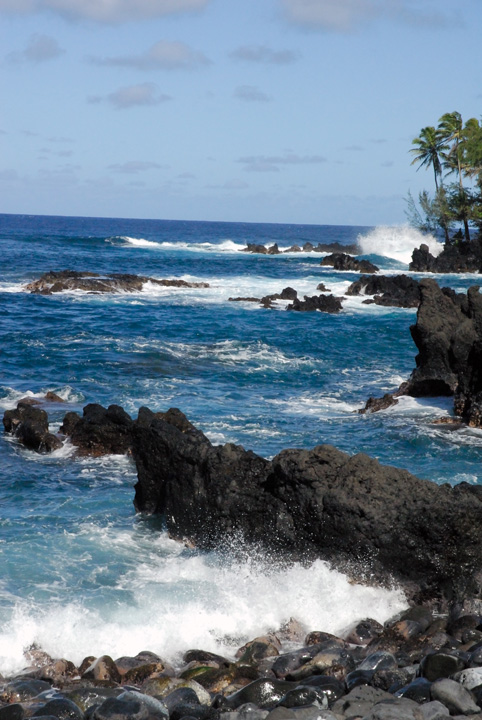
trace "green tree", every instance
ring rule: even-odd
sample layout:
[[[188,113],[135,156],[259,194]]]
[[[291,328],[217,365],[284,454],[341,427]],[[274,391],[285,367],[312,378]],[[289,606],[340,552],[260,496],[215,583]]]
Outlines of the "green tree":
[[[464,225],[464,235],[466,240],[470,242],[470,235],[467,210],[468,206],[468,198],[464,197],[466,193],[463,183],[462,174],[464,167],[463,162],[465,146],[464,128],[461,114],[456,111],[450,113],[446,113],[439,119],[438,130],[446,146],[450,143],[448,150],[444,150],[442,154],[444,167],[448,170],[449,173],[455,172],[458,174],[459,188],[459,192],[453,194],[453,198],[456,198],[455,206],[457,210],[456,217],[462,221]]]
[[[412,145],[416,146],[409,151],[416,155],[411,164],[419,163],[417,170],[423,167],[427,168],[431,166],[433,168],[436,191],[439,187],[438,180],[442,175],[442,156],[449,148],[441,131],[432,126],[427,126],[421,130],[420,135],[412,141]]]

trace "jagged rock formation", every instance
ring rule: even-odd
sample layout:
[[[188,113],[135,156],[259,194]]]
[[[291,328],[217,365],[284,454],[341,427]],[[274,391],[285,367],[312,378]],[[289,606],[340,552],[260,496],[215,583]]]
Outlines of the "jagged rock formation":
[[[320,445],[310,450],[286,449],[269,461],[235,444],[216,446],[176,408],[160,414],[143,407],[134,421],[121,407],[90,404],[84,408],[83,417],[67,412],[61,430],[83,454],[132,453],[138,473],[134,504],[139,512],[162,514],[173,537],[204,549],[216,548],[239,536],[247,546],[260,546],[275,553],[280,560],[309,560],[320,557],[357,579],[383,584],[400,583],[413,599],[439,601],[443,606],[479,594],[482,562],[482,488],[464,483],[454,487],[442,486],[418,478],[405,471],[384,465],[362,453],[352,457],[328,445]],[[40,420],[42,442],[30,442],[28,431],[18,438],[37,451],[48,450],[45,438],[49,437],[45,412],[28,404],[5,414],[4,422],[7,432],[17,432],[16,417],[27,431],[30,410],[36,410],[36,422]],[[55,447],[60,446],[60,439],[54,435]]]
[[[469,243],[462,241],[455,245],[445,245],[443,250],[436,258],[430,253],[429,248],[426,244],[421,244],[419,248],[414,250],[412,254],[412,261],[409,266],[409,270],[420,272],[447,273],[482,272],[482,247],[480,243],[475,241]]]
[[[454,396],[454,413],[470,426],[482,428],[482,297],[477,286],[471,287],[466,294],[458,294],[450,288],[440,288],[434,280],[422,279],[419,285],[421,299],[416,323],[409,329],[419,352],[415,359],[417,364],[408,381],[403,383],[392,398],[407,395],[415,397]],[[371,397],[364,411],[381,409]]]
[[[374,303],[382,306],[409,307],[418,307],[420,303],[420,294],[419,285],[417,281],[407,275],[387,276],[372,275],[370,276],[362,275],[360,279],[352,283],[347,289],[346,294],[350,296],[368,295],[374,297],[362,301],[367,304]]]
[[[333,266],[335,270],[360,272],[365,273],[373,273],[378,272],[379,268],[369,261],[364,259],[359,260],[345,253],[335,253],[326,256],[320,263],[323,266]]]
[[[342,299],[331,295],[304,296],[304,300],[295,299],[287,306],[286,310],[301,311],[318,311],[336,314],[342,310]]]
[[[4,414],[3,421],[5,432],[13,435],[24,445],[28,448],[40,452],[51,452],[62,447],[62,441],[55,435],[49,432],[48,413],[43,409],[38,407],[36,402],[28,399],[25,399],[18,402],[16,409],[6,410]]]
[[[128,292],[141,291],[146,283],[167,287],[209,287],[209,283],[191,283],[178,279],[159,279],[129,274],[111,274],[101,275],[97,273],[65,270],[61,271],[51,271],[43,275],[38,279],[26,285],[25,289],[32,293],[47,295],[68,290],[80,290],[91,293]]]
[[[259,254],[276,254],[298,252],[333,253],[347,253],[352,255],[356,255],[360,253],[360,249],[358,245],[354,244],[346,245],[336,242],[325,244],[319,242],[316,246],[309,242],[305,242],[302,246],[294,245],[285,250],[281,251],[277,243],[267,247],[262,244],[252,243],[248,243],[246,247],[241,251]]]

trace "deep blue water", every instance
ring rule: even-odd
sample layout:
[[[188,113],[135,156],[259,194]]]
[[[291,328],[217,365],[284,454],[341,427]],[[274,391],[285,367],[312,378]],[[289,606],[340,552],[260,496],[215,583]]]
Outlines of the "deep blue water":
[[[216,443],[237,442],[269,458],[285,447],[310,447],[327,441],[350,453],[363,452],[437,482],[479,481],[482,435],[478,431],[451,431],[430,422],[451,410],[447,400],[418,401],[405,399],[388,411],[364,417],[356,412],[370,396],[394,390],[413,368],[416,349],[408,332],[416,311],[363,305],[362,298],[346,298],[340,315],[286,312],[283,302],[271,311],[250,303],[229,302],[229,297],[266,295],[290,286],[310,296],[321,281],[340,297],[357,275],[321,267],[319,254],[250,255],[240,251],[249,242],[287,246],[309,242],[353,243],[361,236],[365,253],[387,273],[406,272],[412,247],[423,239],[407,229],[45,217],[0,215],[0,407],[11,408],[25,394],[40,398],[50,389],[67,401],[47,407],[55,430],[67,410],[80,410],[87,402],[118,403],[134,416],[143,404],[160,411],[177,406]],[[0,672],[21,667],[23,649],[35,640],[52,653],[81,661],[83,654],[138,652],[146,648],[172,656],[193,644],[222,648],[225,635],[263,631],[294,614],[318,629],[338,629],[359,615],[368,603],[386,617],[402,600],[376,591],[369,600],[319,563],[313,568],[278,569],[259,558],[231,564],[217,555],[198,555],[169,540],[157,520],[136,516],[132,505],[135,471],[128,458],[76,459],[68,448],[50,456],[38,456],[4,435],[0,441],[1,480],[0,559]],[[209,282],[209,289],[145,287],[142,293],[102,296],[75,292],[42,297],[25,292],[24,285],[48,270],[65,269],[135,273],[147,276]],[[477,281],[475,276],[437,278],[461,291]]]

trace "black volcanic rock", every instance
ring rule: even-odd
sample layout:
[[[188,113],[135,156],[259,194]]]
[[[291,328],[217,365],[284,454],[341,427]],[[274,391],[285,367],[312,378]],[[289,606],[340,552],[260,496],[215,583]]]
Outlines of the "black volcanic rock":
[[[111,274],[101,275],[97,273],[65,270],[61,271],[51,271],[25,286],[26,290],[32,293],[47,295],[68,290],[80,290],[92,293],[123,292],[130,292],[141,291],[146,283],[150,283],[165,287],[209,287],[209,283],[192,283],[178,279],[158,279],[130,274]]]
[[[471,287],[466,294],[458,294],[450,288],[440,288],[434,280],[422,279],[419,285],[421,300],[417,313],[416,323],[409,329],[419,352],[415,358],[416,366],[407,382],[403,383],[393,397],[408,395],[415,397],[454,396],[454,413],[470,426],[482,428],[482,297],[477,286]],[[371,407],[365,409],[376,410],[371,398]]]
[[[3,421],[5,432],[12,434],[24,445],[28,448],[40,452],[51,452],[62,447],[62,441],[55,435],[49,432],[49,427],[48,416],[45,410],[41,409],[27,400],[18,402],[16,409],[8,410],[4,413]]]
[[[380,269],[369,261],[364,259],[360,260],[344,253],[334,253],[326,256],[320,263],[323,266],[333,266],[335,270],[360,272],[365,273],[375,273]]]
[[[71,439],[72,444],[76,446],[79,454],[98,456],[106,454],[123,454],[129,451],[131,446],[133,422],[129,415],[118,405],[111,405],[106,409],[98,404],[89,404],[84,407],[82,418],[75,412],[66,413],[60,431]]]
[[[300,311],[320,311],[334,314],[340,312],[342,309],[342,304],[341,299],[330,294],[331,295],[305,296],[303,300],[296,298],[286,308],[287,310]]]
[[[372,300],[364,301],[375,303],[379,305],[402,307],[418,307],[420,303],[420,296],[419,283],[412,278],[406,275],[391,276],[369,275],[371,276],[362,275],[360,279],[352,283],[347,289],[346,294],[350,296],[368,295],[375,296]]]
[[[164,514],[171,536],[206,549],[217,547],[221,541],[241,535],[245,543],[264,546],[287,558],[322,558],[360,578],[388,584],[392,580],[401,582],[418,597],[443,595],[447,600],[478,592],[482,559],[482,539],[479,529],[482,518],[482,489],[463,483],[455,487],[441,486],[419,479],[405,471],[385,466],[363,454],[352,457],[328,445],[320,445],[311,450],[284,450],[270,462],[236,445],[215,446],[178,411],[173,411],[172,421],[144,409],[133,429],[133,453],[138,473],[134,506],[139,511]]]
[[[420,272],[447,273],[482,272],[482,245],[479,241],[467,242],[462,242],[456,245],[445,245],[443,250],[436,258],[431,254],[428,246],[424,243],[414,250],[412,254],[412,260],[409,266],[409,270]]]

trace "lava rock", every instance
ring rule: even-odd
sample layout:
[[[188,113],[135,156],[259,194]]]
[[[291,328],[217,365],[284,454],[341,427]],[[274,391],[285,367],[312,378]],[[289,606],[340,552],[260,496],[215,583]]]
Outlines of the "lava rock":
[[[360,260],[356,259],[345,253],[341,252],[342,253],[334,253],[323,258],[320,264],[323,266],[333,266],[335,270],[344,271],[350,271],[366,273],[375,273],[379,271],[378,267],[369,261],[364,259]]]

